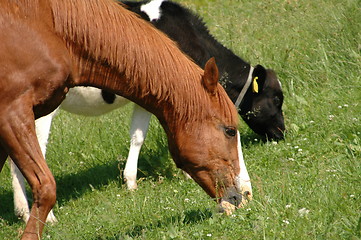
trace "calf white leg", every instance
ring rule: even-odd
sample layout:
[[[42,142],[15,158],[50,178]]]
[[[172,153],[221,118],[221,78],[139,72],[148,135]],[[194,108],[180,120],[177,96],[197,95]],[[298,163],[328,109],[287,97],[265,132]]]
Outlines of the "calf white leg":
[[[15,215],[20,218],[25,222],[27,222],[29,218],[30,212],[25,190],[25,185],[24,178],[20,171],[11,159],[10,161],[10,165],[12,180],[13,191],[14,197],[14,207]]]
[[[148,129],[151,115],[152,114],[135,104],[133,112],[132,121],[130,131],[131,143],[129,152],[126,164],[124,171],[124,178],[126,182],[128,190],[133,190],[137,188],[136,177],[137,179],[137,173],[138,159],[141,147],[143,145]]]
[[[12,184],[14,192],[14,208],[16,216],[20,217],[24,222],[28,221],[30,212],[26,194],[24,177],[23,176],[15,164],[10,159],[10,164],[12,179]],[[52,119],[55,114],[57,110],[46,116],[40,118],[35,121],[36,127],[36,132],[43,156],[45,156],[46,151],[46,147],[48,140]],[[48,213],[47,222],[57,222],[52,210]]]

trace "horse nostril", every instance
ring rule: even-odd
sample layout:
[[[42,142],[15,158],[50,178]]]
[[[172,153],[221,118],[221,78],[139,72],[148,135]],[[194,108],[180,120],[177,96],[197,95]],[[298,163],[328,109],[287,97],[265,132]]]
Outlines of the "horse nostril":
[[[249,199],[251,196],[251,192],[249,191],[245,191],[243,194],[245,198],[249,200]]]

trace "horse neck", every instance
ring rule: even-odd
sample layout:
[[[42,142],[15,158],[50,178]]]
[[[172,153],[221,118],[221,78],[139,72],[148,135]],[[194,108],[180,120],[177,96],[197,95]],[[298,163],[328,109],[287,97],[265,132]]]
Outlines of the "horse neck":
[[[156,116],[164,128],[168,135],[173,136],[177,128],[181,127],[185,120],[189,121],[198,120],[206,115],[208,110],[203,107],[208,101],[207,95],[199,82],[200,79],[183,79],[165,84],[163,89],[157,88],[153,88],[151,84],[146,84],[135,81],[133,77],[126,77],[124,73],[121,73],[117,70],[105,64],[101,64],[85,58],[78,56],[74,58],[74,72],[77,74],[73,77],[75,85],[92,86],[106,90],[122,96],[134,102]],[[162,85],[166,79],[161,78],[157,79],[158,85]],[[187,82],[191,83],[179,85],[174,83]]]
[[[67,43],[75,67],[72,85],[90,85],[108,90],[123,96],[139,104],[155,114],[165,115],[165,113],[158,113],[155,109],[164,108],[173,109],[171,114],[178,114],[180,118],[185,117],[186,113],[182,113],[182,108],[189,109],[206,96],[202,91],[201,80],[202,70],[179,50],[173,42],[162,33],[154,29],[151,25],[140,19],[134,14],[126,10],[111,0],[100,0],[96,1],[80,0],[76,1],[70,0],[59,1],[55,0],[49,0],[52,4],[52,8],[54,15],[55,30]],[[202,111],[200,107],[196,108],[192,111],[198,115]],[[165,118],[163,115],[157,118]]]

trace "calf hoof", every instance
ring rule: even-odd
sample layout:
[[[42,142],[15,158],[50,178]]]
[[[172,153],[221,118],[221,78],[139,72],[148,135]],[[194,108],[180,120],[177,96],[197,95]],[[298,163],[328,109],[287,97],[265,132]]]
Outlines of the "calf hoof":
[[[22,213],[16,212],[15,215],[24,222],[27,223],[29,219],[30,215],[29,211],[25,212],[20,212]]]
[[[133,191],[137,189],[137,185],[136,181],[128,181],[130,180],[126,181],[127,187],[127,189]]]
[[[47,223],[51,223],[53,224],[58,222],[52,210],[51,210],[48,215],[46,221]]]

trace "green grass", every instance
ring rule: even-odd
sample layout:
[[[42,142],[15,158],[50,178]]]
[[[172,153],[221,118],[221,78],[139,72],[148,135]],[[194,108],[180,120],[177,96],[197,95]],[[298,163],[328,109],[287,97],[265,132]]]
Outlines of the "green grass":
[[[164,132],[153,117],[148,137],[140,157],[139,188],[136,192],[128,192],[123,184],[121,174],[129,146],[128,132],[132,106],[99,118],[85,118],[61,112],[54,122],[47,157],[58,184],[58,200],[54,210],[60,223],[45,228],[43,239],[353,239],[361,239],[361,68],[361,5],[359,0],[299,1],[295,0],[225,1],[186,0],[181,2],[199,13],[205,20],[212,34],[225,45],[254,65],[259,63],[278,72],[285,95],[284,110],[287,130],[286,139],[278,143],[260,141],[243,122],[240,126],[244,153],[254,190],[254,199],[245,209],[241,209],[231,216],[218,215],[215,210],[215,204],[195,183],[183,179],[182,175],[175,167],[168,152]],[[12,191],[8,164],[0,174],[0,239],[17,239],[25,225],[13,215]]]

